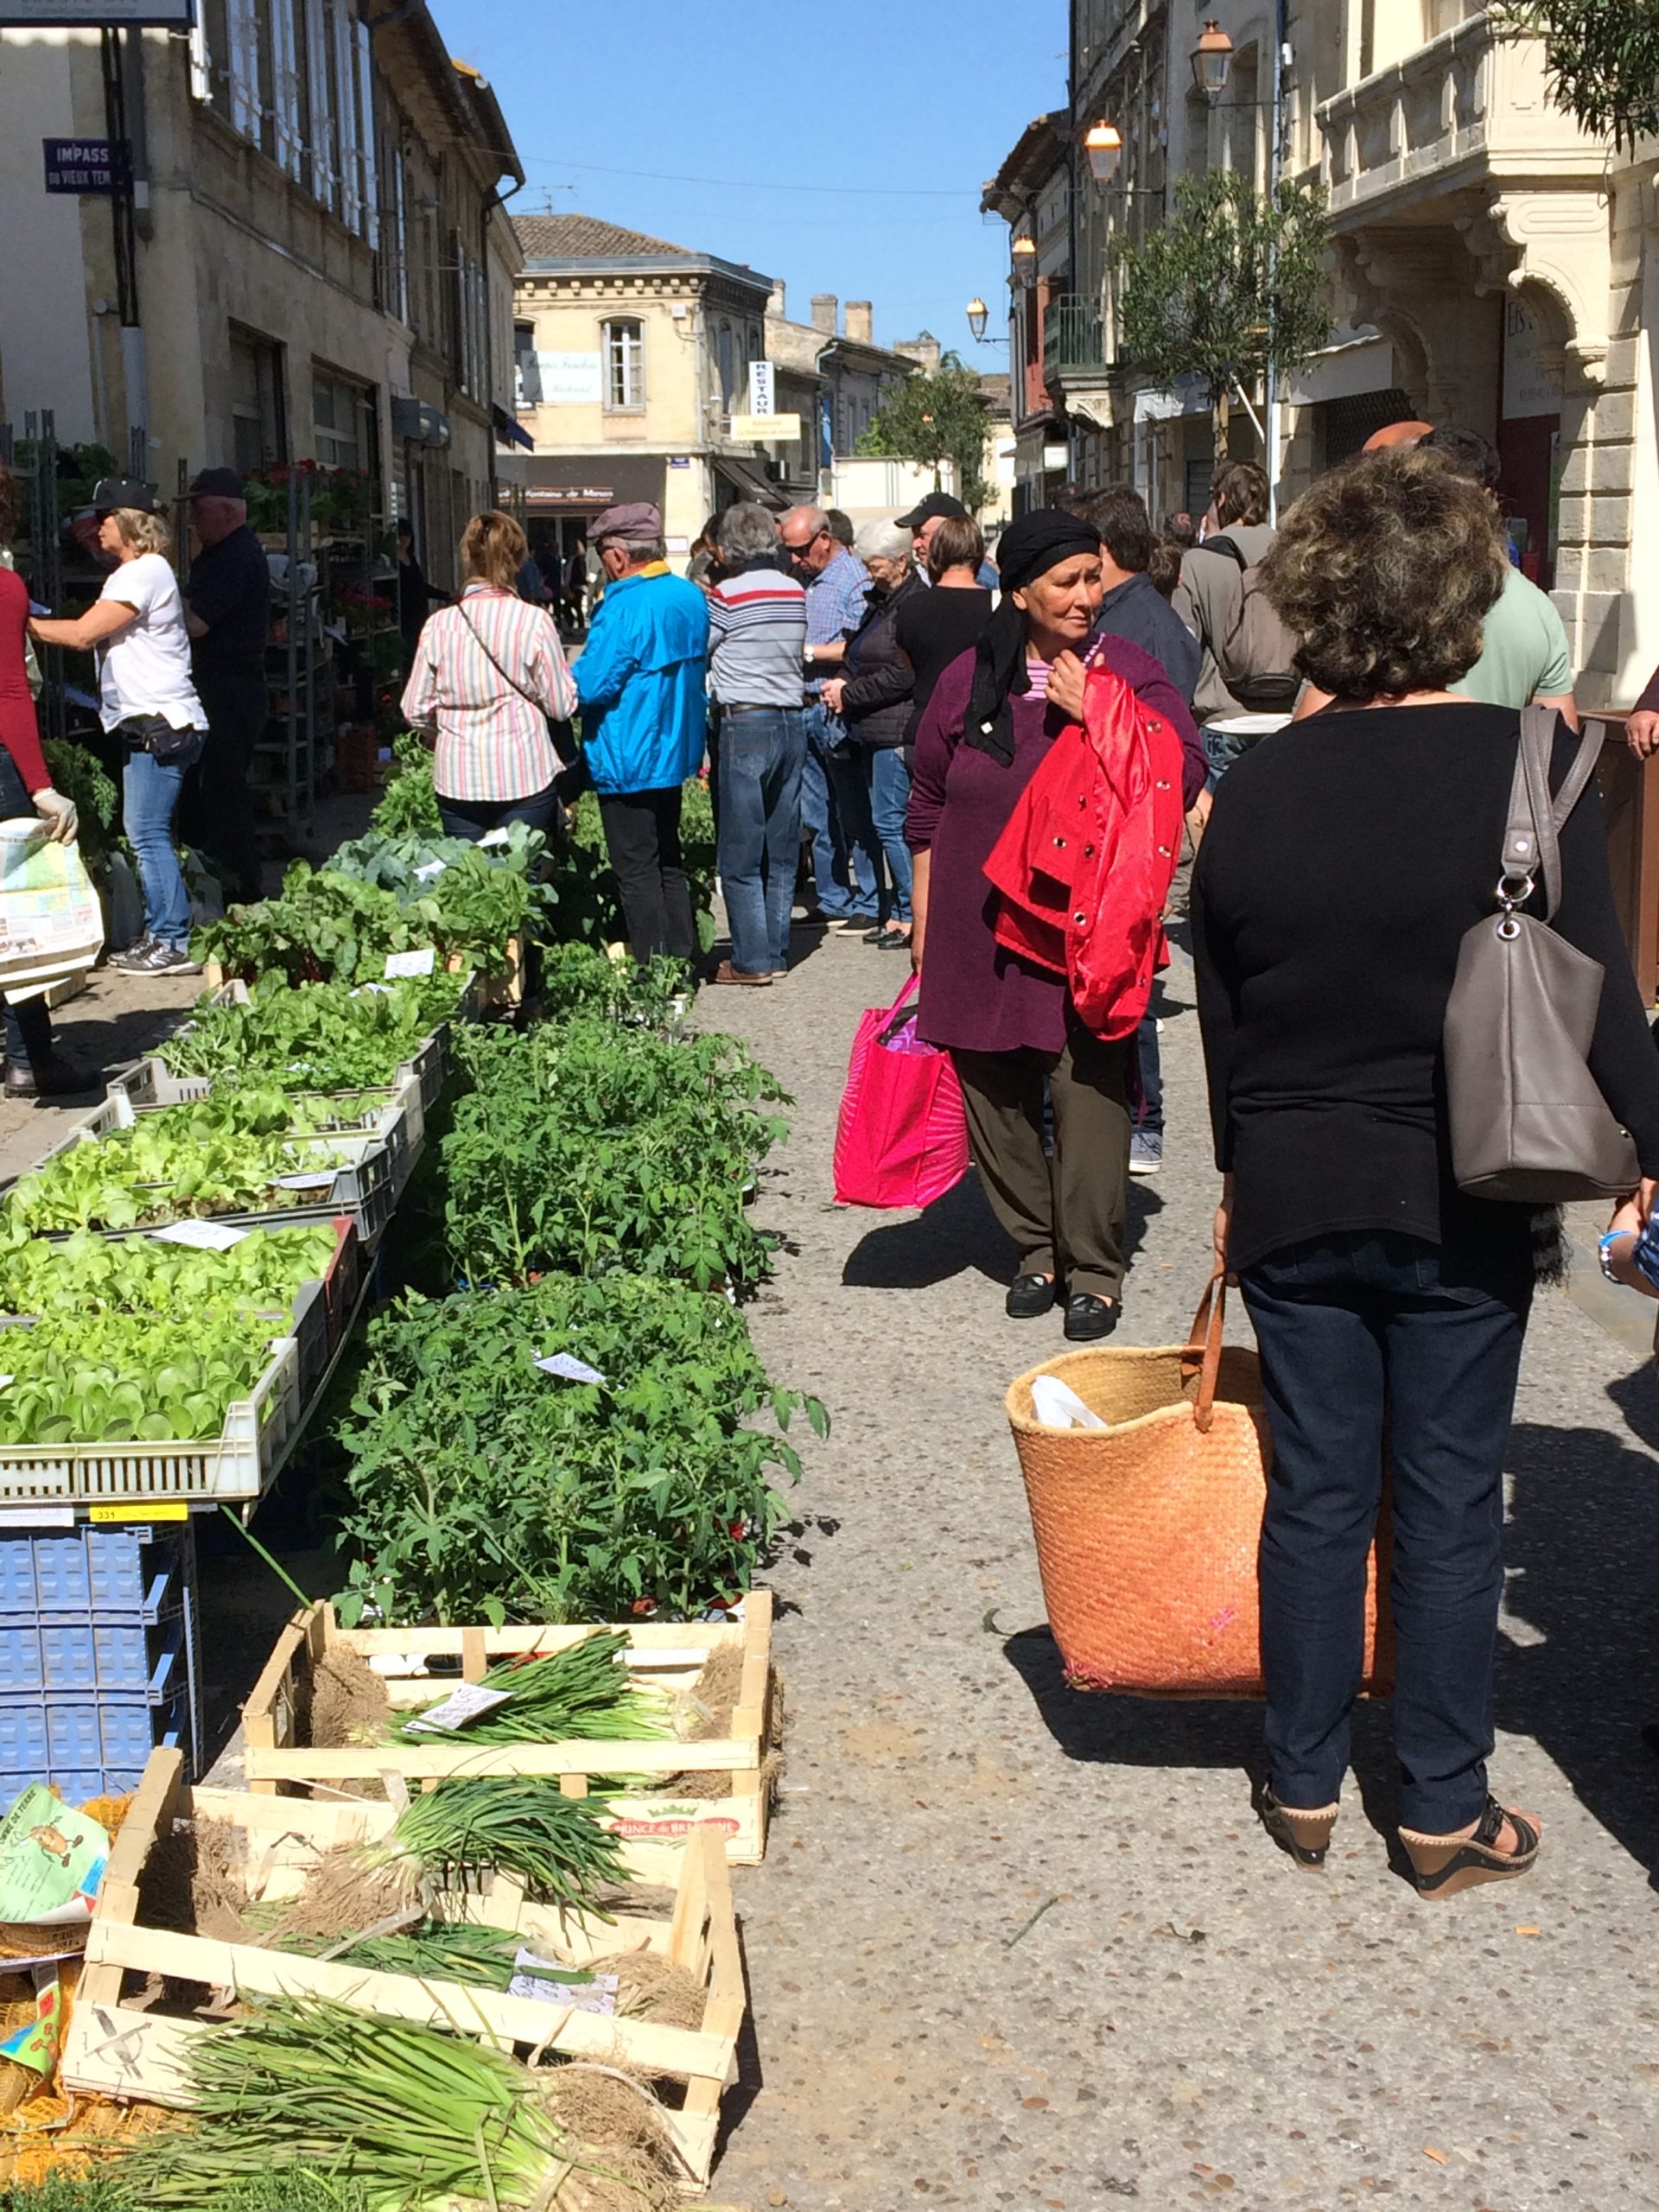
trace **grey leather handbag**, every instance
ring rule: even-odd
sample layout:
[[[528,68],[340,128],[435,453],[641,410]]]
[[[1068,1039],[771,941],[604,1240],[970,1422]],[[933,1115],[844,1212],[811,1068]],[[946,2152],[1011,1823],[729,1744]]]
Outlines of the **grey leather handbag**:
[[[1549,781],[1556,716],[1553,709],[1532,707],[1524,711],[1494,913],[1464,936],[1445,1023],[1444,1052],[1453,1175],[1465,1192],[1491,1199],[1544,1205],[1633,1192],[1641,1175],[1634,1142],[1613,1116],[1587,1065],[1605,975],[1603,967],[1548,926],[1561,897],[1560,830],[1594,772],[1602,740],[1595,729],[1587,733],[1559,792],[1552,801]],[[1541,882],[1545,918],[1522,912]]]

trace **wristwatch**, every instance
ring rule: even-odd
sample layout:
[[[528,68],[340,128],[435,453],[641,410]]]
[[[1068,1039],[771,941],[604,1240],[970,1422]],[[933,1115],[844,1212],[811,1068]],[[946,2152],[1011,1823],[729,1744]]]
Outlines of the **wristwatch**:
[[[817,650],[815,645],[809,644],[804,647],[804,664],[810,667],[815,664]]]

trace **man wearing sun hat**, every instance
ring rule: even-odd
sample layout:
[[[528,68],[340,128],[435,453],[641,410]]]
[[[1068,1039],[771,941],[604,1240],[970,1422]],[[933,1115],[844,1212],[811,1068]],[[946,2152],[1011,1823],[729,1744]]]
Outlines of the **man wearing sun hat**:
[[[641,502],[616,505],[598,517],[587,533],[605,572],[606,588],[574,672],[582,709],[583,752],[595,789],[634,959],[642,963],[661,952],[690,962],[698,950],[680,844],[682,785],[702,766],[707,732],[706,673],[710,618],[704,594],[669,569],[661,512],[655,505]]]

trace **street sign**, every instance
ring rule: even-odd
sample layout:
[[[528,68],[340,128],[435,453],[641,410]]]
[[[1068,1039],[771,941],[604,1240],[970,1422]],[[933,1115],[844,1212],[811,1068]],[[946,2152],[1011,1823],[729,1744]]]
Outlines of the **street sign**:
[[[773,443],[795,443],[802,435],[801,416],[797,413],[772,413],[768,414],[734,415],[730,428],[733,437],[738,441]]]
[[[774,365],[766,360],[757,359],[748,364],[749,414],[753,416],[772,416],[776,410],[776,375]]]
[[[35,28],[68,26],[100,29],[129,26],[156,26],[182,29],[193,29],[195,18],[195,0],[0,0],[0,27]]]
[[[130,174],[130,143],[127,141],[51,138],[43,141],[45,189],[48,194],[82,195],[111,194],[126,185]]]

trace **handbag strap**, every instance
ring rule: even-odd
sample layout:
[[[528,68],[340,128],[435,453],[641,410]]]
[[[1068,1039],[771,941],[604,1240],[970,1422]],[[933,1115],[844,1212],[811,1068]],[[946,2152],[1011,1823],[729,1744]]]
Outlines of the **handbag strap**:
[[[1195,1317],[1191,1337],[1182,1356],[1184,1378],[1190,1382],[1196,1375],[1199,1389],[1194,1408],[1195,1424],[1200,1433],[1207,1434],[1211,1428],[1224,1340],[1227,1287],[1225,1270],[1217,1267],[1207,1284]]]
[[[1507,905],[1522,905],[1529,893],[1510,900],[1503,886],[1543,883],[1546,919],[1558,910],[1563,891],[1559,835],[1594,773],[1602,747],[1602,736],[1593,725],[1582,734],[1579,750],[1558,792],[1552,797],[1549,785],[1557,713],[1552,709],[1534,705],[1524,709],[1521,716],[1519,748],[1505,833],[1500,896]]]
[[[456,609],[473,638],[497,672],[535,711],[546,722],[550,718],[546,706],[532,696],[505,666],[472,621],[462,600],[455,602]]]
[[[884,1046],[891,1043],[897,1036],[915,1017],[915,1010],[907,1004],[918,988],[919,978],[912,969],[893,1004],[889,1021],[878,1034],[877,1043]]]

